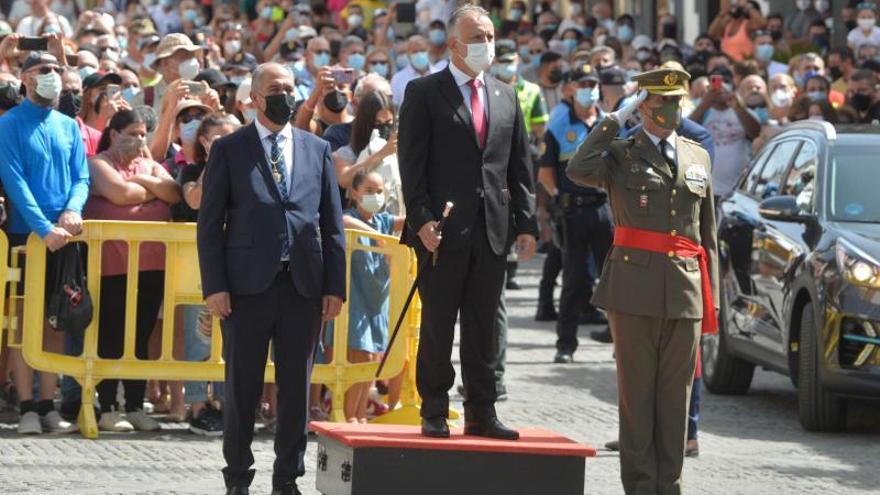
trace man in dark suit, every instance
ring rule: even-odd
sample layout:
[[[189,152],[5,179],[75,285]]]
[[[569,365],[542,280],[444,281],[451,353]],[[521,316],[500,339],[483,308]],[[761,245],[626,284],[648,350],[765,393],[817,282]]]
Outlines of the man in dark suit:
[[[423,305],[421,335],[417,364],[417,386],[422,399],[422,434],[433,437],[448,437],[448,390],[454,384],[455,371],[450,361],[456,320],[461,314],[461,361],[465,392],[465,434],[515,440],[519,433],[504,426],[495,415],[496,388],[494,372],[495,348],[495,318],[506,267],[506,254],[514,237],[522,260],[533,256],[537,229],[534,211],[533,182],[523,118],[514,89],[485,73],[494,57],[494,27],[485,9],[467,4],[455,11],[449,21],[451,63],[446,70],[409,82],[401,110],[398,149],[407,219],[403,240],[415,249],[419,258],[436,256],[422,275],[419,289]],[[448,200],[456,205],[443,230],[443,243],[436,229],[444,206]]]
[[[269,342],[273,341],[278,401],[273,494],[299,494],[294,480],[305,473],[303,459],[307,441],[308,393],[314,340],[323,321],[333,319],[339,312],[345,292],[345,249],[338,187],[328,143],[288,124],[294,107],[294,80],[286,67],[269,63],[254,71],[251,95],[258,112],[258,120],[213,144],[204,179],[203,194],[198,224],[198,244],[203,292],[210,312],[222,320],[226,370],[224,416],[224,456],[228,465],[223,471],[228,494],[246,494],[254,474],[251,448],[256,408],[261,395]]]

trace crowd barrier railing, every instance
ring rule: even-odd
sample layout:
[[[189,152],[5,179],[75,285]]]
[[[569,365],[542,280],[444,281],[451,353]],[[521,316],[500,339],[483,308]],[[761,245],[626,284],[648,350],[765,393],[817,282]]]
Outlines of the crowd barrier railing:
[[[98,428],[93,406],[96,386],[104,378],[166,380],[223,381],[222,339],[218,321],[214,319],[210,355],[206,361],[184,361],[175,358],[175,307],[182,305],[203,305],[194,224],[151,222],[85,221],[82,234],[73,240],[88,245],[87,282],[94,308],[94,317],[85,332],[82,355],[74,356],[45,351],[42,346],[45,316],[46,246],[38,236],[31,235],[27,243],[21,347],[25,361],[35,369],[74,377],[82,386],[82,406],[78,421],[81,433],[88,438],[98,438]],[[128,271],[126,299],[124,350],[121,358],[110,359],[98,355],[102,243],[120,240],[128,245]],[[160,241],[166,249],[165,274],[160,356],[151,360],[137,359],[135,352],[138,270],[141,244]],[[331,421],[344,421],[343,405],[346,390],[356,383],[373,381],[379,363],[351,363],[348,359],[348,301],[335,321],[333,354],[329,363],[315,365],[311,382],[326,385],[332,392]],[[379,379],[388,379],[405,372],[399,408],[377,418],[377,423],[418,424],[419,398],[415,388],[415,359],[418,343],[420,305],[417,296],[407,313],[403,336],[390,351],[386,365]],[[415,255],[394,237],[350,230],[346,232],[346,264],[349,269],[354,251],[374,252],[388,257],[390,269],[389,319],[393,324],[403,307],[416,270]],[[15,279],[18,269],[0,265],[0,279]],[[274,382],[274,364],[269,360],[265,372],[265,382]],[[14,304],[10,304],[11,315],[8,321],[15,322]],[[358,241],[364,238],[376,241],[366,245]],[[459,417],[455,411],[449,411],[452,419]],[[0,240],[0,249],[6,240],[4,235]]]

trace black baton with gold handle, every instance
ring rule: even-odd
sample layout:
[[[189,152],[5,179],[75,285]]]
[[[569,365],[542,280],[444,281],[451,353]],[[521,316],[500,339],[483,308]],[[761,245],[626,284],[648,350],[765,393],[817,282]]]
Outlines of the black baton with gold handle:
[[[377,370],[375,377],[378,378],[383,369],[391,349],[397,337],[403,321],[417,289],[421,277],[427,265],[428,259],[432,260],[432,263],[435,267],[437,263],[439,246],[432,254],[430,258],[426,256],[420,263],[417,273],[404,304],[401,312],[396,322],[395,327]],[[442,216],[434,231],[441,236],[444,225],[454,206],[453,202],[446,202]]]

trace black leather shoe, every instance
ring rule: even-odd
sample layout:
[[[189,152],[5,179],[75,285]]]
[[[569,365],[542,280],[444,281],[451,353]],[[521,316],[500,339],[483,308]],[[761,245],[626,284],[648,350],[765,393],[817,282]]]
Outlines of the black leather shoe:
[[[503,440],[519,440],[519,433],[515,430],[508,428],[500,422],[497,418],[494,417],[489,419],[481,421],[466,421],[464,435],[479,436]]]
[[[611,451],[619,451],[620,449],[620,445],[619,440],[613,440],[606,443],[605,444],[605,448]]]
[[[536,313],[535,320],[540,322],[555,321],[558,319],[558,313],[552,305],[546,306],[539,306],[539,307]]]
[[[422,423],[421,432],[423,436],[434,438],[450,438],[450,431],[445,417],[436,417],[434,418],[423,418]]]
[[[613,339],[610,330],[607,326],[604,330],[598,331],[592,331],[590,334],[590,338],[595,341],[602,343],[613,343]]]
[[[522,287],[520,285],[517,281],[513,279],[509,279],[506,283],[506,289],[509,290],[521,290]]]
[[[227,488],[226,495],[249,495],[249,488],[247,487],[235,486]]]
[[[585,311],[580,315],[579,322],[581,324],[588,324],[607,325],[608,323],[607,317],[600,311],[594,308],[594,309]]]
[[[557,351],[557,352],[554,358],[554,363],[559,364],[568,364],[573,363],[573,353],[561,351]]]
[[[295,484],[291,483],[282,487],[277,487],[273,488],[272,495],[302,495]]]

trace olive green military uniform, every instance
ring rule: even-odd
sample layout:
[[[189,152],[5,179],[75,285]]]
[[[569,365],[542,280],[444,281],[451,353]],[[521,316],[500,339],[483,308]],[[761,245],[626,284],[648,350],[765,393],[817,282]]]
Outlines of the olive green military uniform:
[[[681,257],[673,252],[660,253],[647,250],[614,246],[606,260],[592,303],[607,310],[615,347],[618,375],[620,428],[621,476],[626,494],[673,494],[681,492],[681,475],[686,438],[687,413],[703,314],[700,266],[696,258]],[[675,161],[671,166],[644,128],[629,139],[617,139],[619,123],[609,116],[591,132],[569,163],[567,174],[576,184],[604,188],[608,193],[616,227],[627,227],[685,237],[703,246],[708,256],[715,306],[717,307],[717,255],[714,210],[708,153],[697,143],[673,133]],[[684,82],[690,77],[687,73],[662,69],[642,74],[638,79],[641,88],[655,94],[680,95],[685,93]]]

